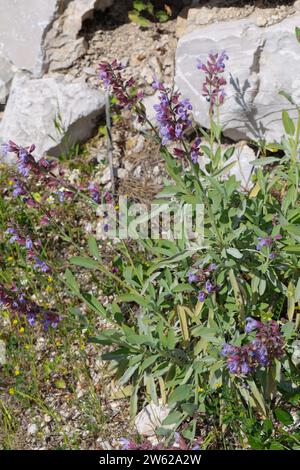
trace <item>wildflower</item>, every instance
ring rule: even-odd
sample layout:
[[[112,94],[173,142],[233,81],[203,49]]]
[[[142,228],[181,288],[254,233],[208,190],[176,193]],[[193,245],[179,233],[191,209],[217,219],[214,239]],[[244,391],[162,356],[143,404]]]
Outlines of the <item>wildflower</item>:
[[[198,138],[196,138],[191,147],[191,159],[195,165],[198,161],[200,153],[200,148],[201,140],[198,136]]]
[[[242,375],[246,375],[252,372],[257,368],[261,366],[267,366],[271,364],[274,359],[282,357],[284,350],[284,341],[280,331],[279,326],[275,321],[270,321],[263,323],[249,317],[246,320],[246,334],[254,330],[256,331],[254,339],[248,344],[240,346],[236,346],[228,344],[224,344],[220,353],[225,357],[227,357],[227,367],[232,374]]]
[[[47,281],[50,283],[54,282],[53,281],[53,277],[52,276],[48,276]]]
[[[159,104],[154,105],[154,109],[156,112],[156,119],[159,124],[159,132],[162,139],[162,144],[164,145],[169,141],[181,140],[184,132],[192,123],[190,116],[190,111],[192,110],[192,106],[188,99],[184,99],[180,100],[180,93],[178,92],[173,94],[162,84],[160,84],[159,89],[161,91],[159,95]]]
[[[119,106],[129,109],[133,107],[144,95],[140,92],[136,92],[134,88],[135,82],[132,77],[127,80],[122,76],[121,72],[125,67],[121,64],[115,60],[110,64],[107,62],[101,62],[99,65],[99,76],[104,85],[105,89],[111,89],[113,94],[117,99]]]
[[[250,317],[247,317],[246,320],[246,324],[245,331],[246,333],[250,333],[252,331],[259,328],[261,324],[260,323],[260,322]]]
[[[15,368],[15,376],[19,376],[20,375],[20,371],[19,368]]]
[[[100,201],[100,193],[99,188],[97,188],[95,183],[94,182],[90,182],[88,186],[88,189],[94,202],[99,203]]]
[[[14,291],[10,292],[6,289],[0,283],[0,304],[4,305],[9,310],[14,314],[25,316],[29,325],[33,327],[37,321],[41,322],[47,330],[51,326],[52,328],[56,328],[61,319],[59,315],[55,311],[51,310],[47,310],[39,306],[35,303],[25,298],[24,294],[20,293],[17,296]],[[15,327],[19,323],[18,319],[14,319],[12,323]],[[25,330],[23,326],[19,330],[19,334],[23,334]]]
[[[206,297],[206,295],[204,291],[200,291],[198,296],[198,300],[201,302],[205,302],[204,301]]]
[[[198,281],[199,280],[198,276],[194,273],[190,272],[189,274],[188,272],[188,282],[191,284]]]
[[[9,395],[11,395],[11,396],[15,394],[15,389],[14,388],[10,388],[8,391]]]
[[[259,252],[264,246],[270,247],[273,243],[273,238],[269,236],[268,237],[262,238],[263,237],[258,237],[257,239],[259,243],[257,244],[256,248]]]
[[[35,263],[33,267],[34,269],[39,271],[43,273],[47,272],[50,269],[45,262],[40,260],[38,257],[34,256]]]
[[[207,63],[205,64],[198,58],[197,64],[197,68],[205,73],[205,80],[202,89],[203,93],[202,94],[207,100],[210,104],[210,112],[212,113],[215,107],[223,104],[225,97],[225,91],[224,87],[227,83],[225,79],[222,75],[225,70],[225,60],[228,60],[228,56],[224,50],[219,53],[210,53],[208,57]]]
[[[210,280],[207,280],[205,284],[205,288],[206,290],[209,294],[213,292],[215,289],[214,285],[212,284]]]

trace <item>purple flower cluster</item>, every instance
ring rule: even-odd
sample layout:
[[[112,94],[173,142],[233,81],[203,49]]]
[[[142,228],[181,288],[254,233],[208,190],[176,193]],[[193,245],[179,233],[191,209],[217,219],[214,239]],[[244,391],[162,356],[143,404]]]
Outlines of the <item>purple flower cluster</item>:
[[[274,320],[264,323],[250,317],[246,319],[245,333],[249,333],[255,330],[255,338],[248,344],[240,346],[236,346],[228,344],[224,344],[221,352],[223,356],[227,358],[227,367],[232,374],[241,375],[246,375],[254,371],[261,366],[269,366],[275,358],[280,358],[284,353],[284,341],[278,325]]]
[[[55,328],[57,327],[61,319],[59,315],[54,311],[45,309],[39,306],[35,303],[26,299],[24,294],[17,294],[15,288],[12,293],[8,291],[4,286],[0,284],[0,305],[1,305],[8,309],[14,314],[25,317],[30,325],[33,326],[38,322],[42,324],[46,330],[50,327]]]
[[[273,237],[269,236],[265,237],[258,237],[257,240],[258,244],[257,242],[256,248],[259,252],[260,251],[264,248],[262,247],[273,247],[275,242],[282,239],[282,236],[279,234]],[[276,252],[272,251],[269,255],[269,257],[271,260],[275,258],[276,256]]]
[[[35,150],[35,146],[33,143],[31,146],[24,148],[11,141],[7,143],[2,144],[2,151],[5,156],[8,153],[15,153],[17,157],[17,167],[19,172],[23,177],[28,178],[29,174],[32,173],[38,175],[44,175],[45,171],[49,171],[53,169],[56,165],[54,162],[50,162],[44,158],[42,158],[37,162],[31,153]]]
[[[192,123],[190,116],[190,111],[192,110],[192,106],[187,98],[180,100],[180,93],[178,92],[173,94],[161,83],[155,80],[152,85],[154,89],[160,90],[159,97],[159,104],[153,105],[156,112],[156,119],[159,124],[159,130],[163,146],[169,141],[180,141],[184,132]]]
[[[212,276],[213,271],[218,267],[215,263],[211,263],[207,268],[197,272],[198,273],[190,272],[188,274],[188,281],[190,284],[197,283],[202,283],[203,289],[199,293],[198,298],[200,302],[204,302],[205,298],[212,293],[218,290],[218,289]]]
[[[42,242],[38,241],[34,244],[30,237],[21,236],[15,228],[11,227],[6,230],[6,234],[10,235],[9,243],[11,244],[16,243],[23,247],[27,250],[27,261],[33,260],[34,262],[33,268],[38,271],[44,273],[49,271],[50,269],[45,262],[40,260],[36,254],[37,249],[41,248],[41,243]]]
[[[99,203],[100,201],[100,192],[99,188],[94,182],[90,182],[88,186],[88,190],[94,202]]]
[[[203,93],[202,94],[207,100],[210,104],[210,112],[213,113],[215,107],[223,104],[226,95],[225,92],[224,87],[227,83],[223,75],[225,68],[225,60],[228,60],[228,56],[224,50],[219,53],[210,53],[206,64],[204,64],[199,58],[197,68],[205,72],[205,80],[202,89]]]
[[[112,93],[117,99],[120,106],[124,108],[130,109],[140,101],[143,97],[143,92],[136,92],[134,88],[135,82],[133,78],[127,80],[122,76],[121,71],[125,68],[122,64],[115,60],[111,64],[107,62],[101,62],[99,65],[99,76],[104,85],[105,89],[111,89]]]

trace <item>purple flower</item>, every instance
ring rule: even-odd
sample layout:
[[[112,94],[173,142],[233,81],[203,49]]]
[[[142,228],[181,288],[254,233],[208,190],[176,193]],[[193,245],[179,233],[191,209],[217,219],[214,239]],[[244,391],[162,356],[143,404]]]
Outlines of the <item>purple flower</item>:
[[[135,104],[143,98],[143,94],[140,92],[136,92],[134,88],[135,82],[132,77],[128,80],[124,79],[120,72],[124,69],[123,65],[115,60],[111,64],[107,62],[101,62],[99,65],[99,76],[103,83],[105,88],[109,90],[109,87],[116,98],[120,106],[128,109],[132,108]]]
[[[34,256],[35,263],[33,267],[34,269],[39,271],[43,273],[48,272],[50,269],[44,261],[41,261],[38,257]]]
[[[195,165],[196,164],[197,164],[199,159],[200,151],[201,138],[197,137],[199,138],[196,138],[191,147],[191,159]]]
[[[156,112],[156,119],[159,125],[159,130],[163,146],[169,141],[175,141],[181,139],[185,130],[191,125],[190,113],[192,106],[187,99],[180,100],[180,94],[178,93],[173,94],[161,84],[160,85],[159,104],[154,105],[154,109]]]
[[[229,58],[224,50],[219,53],[210,53],[207,61],[205,65],[199,58],[197,61],[197,68],[205,73],[205,80],[202,89],[202,95],[210,104],[210,112],[213,113],[216,106],[223,104],[225,96],[225,92],[224,87],[227,83],[225,79],[222,75],[225,69],[225,61]]]
[[[195,273],[190,272],[189,274],[188,272],[188,282],[191,284],[197,282],[198,282],[199,278],[198,277]]]
[[[204,301],[206,297],[206,295],[204,291],[200,291],[198,296],[198,300],[201,302],[205,302]]]
[[[211,282],[210,280],[207,280],[205,284],[205,288],[209,294],[213,292],[215,290],[214,286]]]
[[[235,346],[227,344],[223,345],[221,352],[223,356],[227,357],[227,367],[231,373],[239,375],[246,375],[261,366],[265,367],[271,364],[276,358],[280,358],[284,353],[284,341],[278,325],[275,321],[269,321],[265,323],[260,322],[248,317],[246,320],[246,332],[248,333],[256,329],[256,337],[248,344],[240,346]]]
[[[248,333],[249,333],[254,330],[259,328],[260,326],[260,322],[250,317],[247,317],[246,320],[245,332]]]

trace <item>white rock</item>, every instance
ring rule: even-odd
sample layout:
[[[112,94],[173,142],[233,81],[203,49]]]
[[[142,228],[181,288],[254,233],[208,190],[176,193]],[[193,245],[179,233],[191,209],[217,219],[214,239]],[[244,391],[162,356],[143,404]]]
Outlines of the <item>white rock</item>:
[[[163,422],[170,413],[170,408],[166,406],[161,404],[157,405],[153,402],[149,404],[143,409],[139,412],[135,419],[135,426],[138,432],[141,436],[150,437],[155,437],[157,428],[161,427]]]
[[[0,128],[0,143],[11,139],[20,145],[25,146],[35,143],[37,156],[46,153],[57,156],[65,147],[89,138],[95,126],[95,121],[104,110],[104,95],[100,91],[89,88],[84,81],[69,81],[63,77],[32,79],[25,73],[20,73],[15,76]],[[62,127],[60,133],[55,129],[54,122],[60,112]],[[66,142],[62,144],[63,138]]]
[[[117,173],[117,177],[120,179],[126,179],[128,177],[128,173],[127,169],[123,168],[118,168]]]
[[[8,97],[11,85],[12,80],[17,70],[11,63],[4,55],[0,50],[0,107],[5,104]]]
[[[202,86],[205,74],[197,69],[197,57],[206,62],[208,53],[212,50],[217,51],[226,50],[230,58],[226,63],[226,76],[228,83],[226,88],[227,98],[221,109],[221,120],[224,130],[224,134],[235,140],[254,139],[265,139],[269,141],[280,140],[283,133],[283,127],[281,121],[281,110],[291,108],[286,99],[278,94],[281,89],[292,95],[300,104],[300,89],[299,85],[300,67],[300,47],[295,37],[295,28],[300,22],[300,16],[296,15],[277,24],[262,29],[248,19],[224,22],[200,28],[180,39],[178,45],[176,61],[176,82],[180,90],[186,98],[190,98],[194,108],[194,117],[203,127],[209,127],[208,111],[209,105],[202,96]],[[296,112],[291,110],[291,115],[296,118]]]
[[[79,58],[84,55],[87,49],[87,44],[83,37],[78,38],[79,33],[85,20],[92,17],[95,10],[103,10],[112,5],[113,0],[74,0],[69,2],[65,11],[53,23],[51,28],[47,33],[43,45],[43,49],[45,52],[45,63],[47,70],[56,70],[68,68]]]
[[[294,341],[293,345],[292,362],[297,366],[299,366],[300,362],[300,340],[295,340],[297,341]]]
[[[2,340],[0,340],[0,366],[3,365],[5,365],[7,361],[6,360],[6,343]]]
[[[108,167],[106,167],[102,175],[100,180],[101,184],[105,184],[104,185],[110,181],[111,179],[110,168]]]
[[[28,70],[36,74],[40,74],[43,69],[43,57],[42,42],[45,34],[59,14],[65,2],[64,0],[0,0],[0,45],[2,42],[3,51],[12,62],[19,68]]]
[[[0,0],[0,47],[2,43],[4,53],[18,68],[27,70],[39,77],[49,66],[49,61],[52,57],[57,67],[58,57],[62,62],[63,54],[70,54],[63,59],[67,64],[79,57],[86,49],[83,38],[76,40],[84,20],[92,16],[94,8],[102,10],[112,5],[114,0]]]
[[[36,434],[38,430],[38,429],[37,425],[33,423],[34,424],[30,424],[27,429],[27,434],[32,435]]]
[[[251,175],[253,170],[253,166],[250,162],[256,159],[255,152],[248,146],[243,143],[236,145],[234,153],[231,158],[226,161],[225,165],[235,162],[235,165],[226,173],[225,171],[224,175],[235,175],[237,180],[241,182],[241,188],[248,190],[253,186],[251,183]]]

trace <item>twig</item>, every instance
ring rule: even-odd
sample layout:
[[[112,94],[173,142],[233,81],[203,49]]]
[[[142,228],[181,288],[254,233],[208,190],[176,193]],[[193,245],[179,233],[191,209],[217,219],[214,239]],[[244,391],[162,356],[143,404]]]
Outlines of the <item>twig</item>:
[[[106,120],[107,138],[107,153],[110,171],[111,182],[112,186],[112,193],[114,194],[116,193],[115,188],[115,176],[113,162],[113,144],[111,130],[111,126],[110,105],[109,94],[107,90],[105,97]]]

